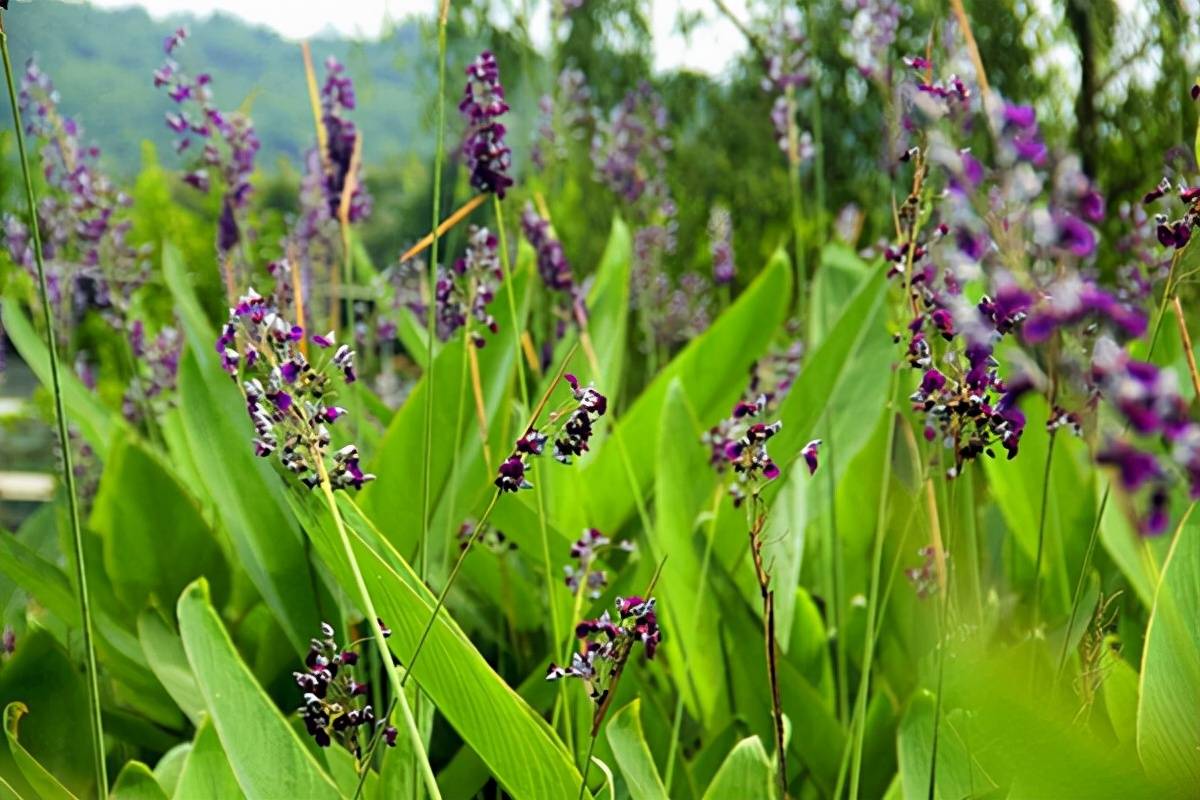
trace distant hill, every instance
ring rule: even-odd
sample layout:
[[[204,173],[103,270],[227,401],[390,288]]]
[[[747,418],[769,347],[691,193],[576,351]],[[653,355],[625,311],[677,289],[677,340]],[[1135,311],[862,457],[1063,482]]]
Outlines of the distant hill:
[[[220,13],[200,20],[185,16],[157,22],[141,9],[103,10],[90,5],[39,0],[32,3],[13,3],[6,19],[15,66],[21,68],[32,53],[57,86],[64,110],[84,125],[89,138],[101,146],[108,168],[125,175],[137,170],[141,140],[155,141],[164,159],[170,160],[170,137],[162,118],[170,103],[164,92],[154,88],[151,75],[163,59],[162,38],[178,24],[186,24],[192,34],[178,59],[190,73],[210,72],[219,106],[230,109],[247,102],[263,145],[259,163],[269,169],[280,156],[296,163],[314,135],[299,46],[272,31]],[[331,54],[346,63],[355,82],[360,107],[354,117],[364,132],[365,158],[376,163],[401,153],[425,155],[432,151],[429,136],[419,136],[430,102],[436,66],[415,20],[396,25],[378,41],[358,42],[318,37],[311,42],[320,82],[323,74],[322,61]]]

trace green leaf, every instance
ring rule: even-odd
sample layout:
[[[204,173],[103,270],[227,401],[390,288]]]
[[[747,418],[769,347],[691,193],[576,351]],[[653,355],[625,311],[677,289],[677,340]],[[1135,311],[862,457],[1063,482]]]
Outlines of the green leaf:
[[[423,446],[425,406],[430,382],[428,372],[423,375],[389,425],[369,469],[379,477],[362,492],[362,504],[375,518],[389,521],[387,532],[393,545],[404,552],[410,552],[420,539],[424,457]],[[507,391],[515,361],[515,337],[505,315],[496,315],[501,319],[499,332],[488,340],[487,346],[477,351],[485,408],[489,420],[495,420]],[[444,345],[435,357],[433,426],[442,443],[453,441],[457,419],[459,383],[465,356],[461,336]],[[451,446],[435,446],[431,466],[431,496],[436,505],[450,483],[452,463],[456,457],[463,458],[466,476],[484,473],[482,468],[472,469],[480,450],[478,429],[469,399],[462,440],[470,456],[455,455]],[[528,301],[528,269],[514,274],[519,317]],[[494,308],[507,308],[507,282],[499,290],[493,304]],[[467,502],[472,493],[461,492],[460,502]]]
[[[826,338],[838,320],[845,305],[856,293],[870,271],[869,265],[848,246],[836,243],[827,245],[822,249],[819,268],[813,278],[808,306],[808,347],[815,348]]]
[[[173,796],[177,800],[220,800],[241,796],[237,778],[229,764],[217,733],[210,719],[206,716],[198,728]]]
[[[253,431],[246,416],[244,400],[212,354],[214,334],[188,282],[188,275],[176,249],[166,244],[163,253],[163,271],[186,331],[189,351],[181,360],[179,383],[180,405],[188,446],[206,490],[232,540],[241,564],[283,627],[296,652],[303,652],[319,617],[300,529],[292,518],[283,512],[282,485],[268,463],[254,455],[249,441]]]
[[[432,699],[440,713],[484,762],[500,784],[515,798],[569,797],[577,793],[581,775],[545,720],[496,674],[443,607],[412,674],[423,691]],[[356,558],[377,611],[393,632],[388,645],[402,662],[409,659],[433,608],[433,596],[398,552],[389,551],[386,558],[368,546],[367,540],[386,547],[386,540],[350,501],[340,503]],[[304,520],[318,555],[341,585],[354,585],[352,576],[327,509],[313,495],[293,496],[296,513]]]
[[[108,449],[117,434],[122,438],[132,436],[132,432],[119,414],[104,406],[95,392],[88,390],[71,370],[63,370],[59,376],[68,418],[102,461],[107,459]],[[33,371],[44,386],[49,386],[50,376],[49,354],[43,338],[36,332],[15,298],[5,296],[1,307],[5,332],[22,359]]]
[[[1200,717],[1195,702],[1200,696],[1200,576],[1200,523],[1189,520],[1180,527],[1170,551],[1157,592],[1147,631],[1141,674],[1141,687],[1137,721],[1137,751],[1148,774],[1172,783],[1182,791],[1200,786]]]
[[[177,609],[184,648],[220,740],[241,789],[248,798],[337,798],[339,794],[331,779],[323,771],[241,659],[215,610],[211,606],[206,584],[202,578],[190,585],[180,597]]]
[[[630,457],[630,467],[642,492],[649,490],[655,469],[655,460],[635,457],[637,453],[658,453],[662,409],[670,382],[678,377],[693,408],[701,421],[723,415],[745,388],[740,381],[729,381],[728,375],[744,375],[750,364],[763,353],[771,336],[786,314],[791,288],[790,268],[787,256],[778,250],[760,275],[705,333],[693,340],[668,364],[615,424],[613,436],[588,460],[584,459],[582,480],[591,490],[588,496],[591,525],[602,530],[618,530],[635,508],[623,458],[615,438],[619,436]]]
[[[22,772],[35,789],[37,771],[30,764],[43,768],[71,792],[83,797],[92,792],[94,783],[91,755],[91,731],[87,721],[87,697],[82,675],[50,633],[44,630],[36,630],[20,641],[15,653],[0,672],[0,707],[10,708],[11,715],[5,717],[9,724],[10,746]],[[21,723],[21,743],[16,745],[16,721],[28,713]]]
[[[137,760],[132,760],[125,763],[118,776],[110,796],[111,800],[167,800],[168,796],[165,791],[147,765]]]
[[[204,575],[212,583],[220,605],[228,595],[228,570],[218,542],[195,503],[175,477],[171,468],[152,452],[131,438],[116,443],[110,451],[88,526],[103,538],[105,571],[115,593],[129,608],[140,609],[153,600],[165,606],[171,604],[191,580]]]
[[[911,700],[900,726],[897,744],[900,772],[903,783],[905,797],[925,798],[930,796],[929,789],[935,710],[934,698],[927,692],[919,692]],[[975,796],[991,783],[971,757],[955,725],[956,720],[961,720],[961,714],[947,714],[942,717],[939,728],[936,788],[936,797],[942,800],[956,800]]]
[[[634,800],[667,800],[668,795],[659,775],[643,732],[641,720],[641,700],[636,700],[615,713],[606,726],[606,736],[618,766]]]
[[[169,798],[173,796],[193,746],[192,742],[183,742],[171,748],[159,759],[153,770],[154,776]]]
[[[18,728],[20,720],[29,711],[23,702],[10,702],[4,708],[4,727],[9,750],[22,776],[43,800],[72,800],[76,797],[56,778],[54,774],[39,763],[25,748],[18,739]]]
[[[662,601],[658,608],[667,620],[667,629],[680,633],[664,640],[671,663],[688,664],[687,670],[671,670],[695,714],[705,721],[711,719],[722,693],[723,672],[717,627],[711,623],[720,616],[712,595],[701,585],[702,553],[697,553],[697,539],[694,535],[700,513],[715,491],[715,481],[708,465],[705,448],[700,444],[700,432],[686,399],[681,381],[675,379],[669,384],[659,427],[660,435],[655,476],[655,528],[648,537],[655,561],[660,562],[668,556],[660,581]]]
[[[171,697],[194,724],[198,724],[205,707],[205,702],[187,659],[181,639],[154,610],[148,609],[139,614],[137,624],[139,641],[151,669]]]
[[[777,791],[773,765],[758,736],[742,739],[730,752],[703,796],[704,800],[724,800],[728,798],[777,798]]]

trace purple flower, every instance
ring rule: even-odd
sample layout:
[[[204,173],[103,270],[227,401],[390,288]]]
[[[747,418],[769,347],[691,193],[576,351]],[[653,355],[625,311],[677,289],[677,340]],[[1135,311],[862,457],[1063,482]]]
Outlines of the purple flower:
[[[712,259],[713,281],[717,286],[732,283],[736,272],[732,238],[732,220],[728,209],[715,205],[709,215],[708,230]]]
[[[338,219],[346,187],[349,180],[359,133],[347,113],[355,109],[356,101],[353,83],[342,64],[331,55],[325,62],[326,79],[321,91],[322,124],[326,134],[326,151],[324,155],[325,176],[324,187],[330,218]],[[362,177],[360,162],[354,177],[354,186],[348,207],[348,221],[354,223],[366,218],[370,213],[372,202]]]
[[[821,439],[814,439],[807,443],[801,450],[801,454],[808,468],[810,475],[814,474],[818,467],[818,454],[819,448],[822,443]]]
[[[471,175],[471,186],[482,192],[492,192],[502,199],[513,182],[508,174],[511,164],[511,151],[504,141],[506,129],[497,119],[510,109],[504,99],[504,91],[500,82],[498,65],[491,51],[485,51],[465,69],[468,79],[459,108],[469,126],[462,150]]]
[[[552,681],[567,677],[579,678],[587,688],[589,697],[597,704],[603,703],[611,690],[613,682],[623,669],[636,645],[642,644],[648,659],[652,659],[661,641],[662,634],[657,622],[654,598],[634,597],[616,599],[617,619],[613,619],[606,610],[598,619],[581,621],[575,628],[576,635],[581,641],[581,650],[574,653],[570,666],[559,666],[553,663],[548,666],[546,679]]]
[[[369,692],[369,684],[355,680],[352,669],[359,661],[357,652],[338,646],[335,640],[335,630],[327,623],[321,623],[321,638],[313,638],[304,660],[305,670],[293,672],[293,679],[302,694],[303,700],[299,712],[307,733],[319,747],[329,747],[335,740],[357,757],[361,756],[359,727],[365,729],[368,736],[374,728],[385,723],[376,720],[372,706],[361,701]],[[394,745],[395,730],[388,728],[381,733],[389,745]]]
[[[515,455],[510,457],[500,465],[497,477],[493,483],[503,492],[515,492],[519,490],[532,488],[533,484],[526,479],[526,463],[520,456]]]
[[[1147,482],[1162,477],[1162,471],[1157,459],[1152,455],[1137,449],[1122,441],[1116,441],[1111,443],[1097,455],[1097,461],[1103,464],[1117,467],[1122,487],[1128,491],[1135,491]]]

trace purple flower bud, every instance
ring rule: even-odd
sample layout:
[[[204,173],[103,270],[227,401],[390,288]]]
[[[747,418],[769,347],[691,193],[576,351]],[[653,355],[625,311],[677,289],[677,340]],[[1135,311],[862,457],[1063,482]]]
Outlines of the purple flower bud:
[[[801,455],[804,459],[810,473],[810,475],[814,474],[818,467],[818,452],[823,440],[815,439],[806,444],[801,451]]]

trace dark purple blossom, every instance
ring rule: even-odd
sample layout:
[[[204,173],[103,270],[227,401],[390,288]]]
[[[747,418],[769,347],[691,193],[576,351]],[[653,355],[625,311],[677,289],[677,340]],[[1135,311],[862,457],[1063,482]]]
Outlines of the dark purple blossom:
[[[597,566],[600,556],[614,548],[630,553],[635,548],[630,540],[623,540],[615,544],[597,529],[589,528],[583,531],[579,539],[571,546],[570,555],[578,562],[574,565],[564,565],[565,583],[574,595],[585,589],[588,597],[594,600],[600,597],[603,589],[608,585],[608,577],[603,568]]]
[[[359,131],[347,114],[356,108],[356,98],[352,81],[342,64],[331,55],[325,62],[326,79],[321,91],[322,122],[327,140],[324,158],[326,197],[331,218],[339,219],[345,190],[350,180],[356,149],[361,147]],[[352,223],[365,219],[370,213],[372,201],[361,176],[361,158],[353,179],[353,189],[347,205],[347,220]]]
[[[577,678],[585,684],[590,698],[598,705],[604,703],[637,644],[643,645],[648,660],[653,658],[662,638],[655,611],[655,598],[634,597],[616,599],[617,618],[613,619],[606,610],[598,619],[581,621],[576,627],[576,636],[581,641],[580,649],[572,654],[571,664],[567,666],[549,665],[545,679],[552,681],[567,677]]]
[[[732,283],[736,272],[733,247],[733,229],[731,216],[727,208],[716,206],[710,212],[708,230],[713,267],[713,281],[717,286]]]
[[[502,199],[513,182],[508,173],[511,166],[511,151],[504,141],[506,129],[498,120],[509,108],[504,98],[504,91],[500,81],[498,65],[494,55],[490,51],[485,51],[465,69],[468,79],[459,108],[467,123],[468,128],[462,151],[468,167],[471,185],[480,192],[492,192]]]
[[[377,720],[371,705],[361,701],[369,692],[369,684],[355,680],[353,673],[360,656],[349,647],[339,647],[335,640],[335,629],[327,623],[321,623],[321,638],[313,638],[304,660],[305,670],[293,672],[293,678],[303,697],[303,704],[298,710],[307,732],[320,747],[329,747],[335,740],[357,757],[361,755],[360,728],[370,733],[386,725],[386,720]],[[395,745],[396,731],[388,725],[381,733],[389,747]]]

